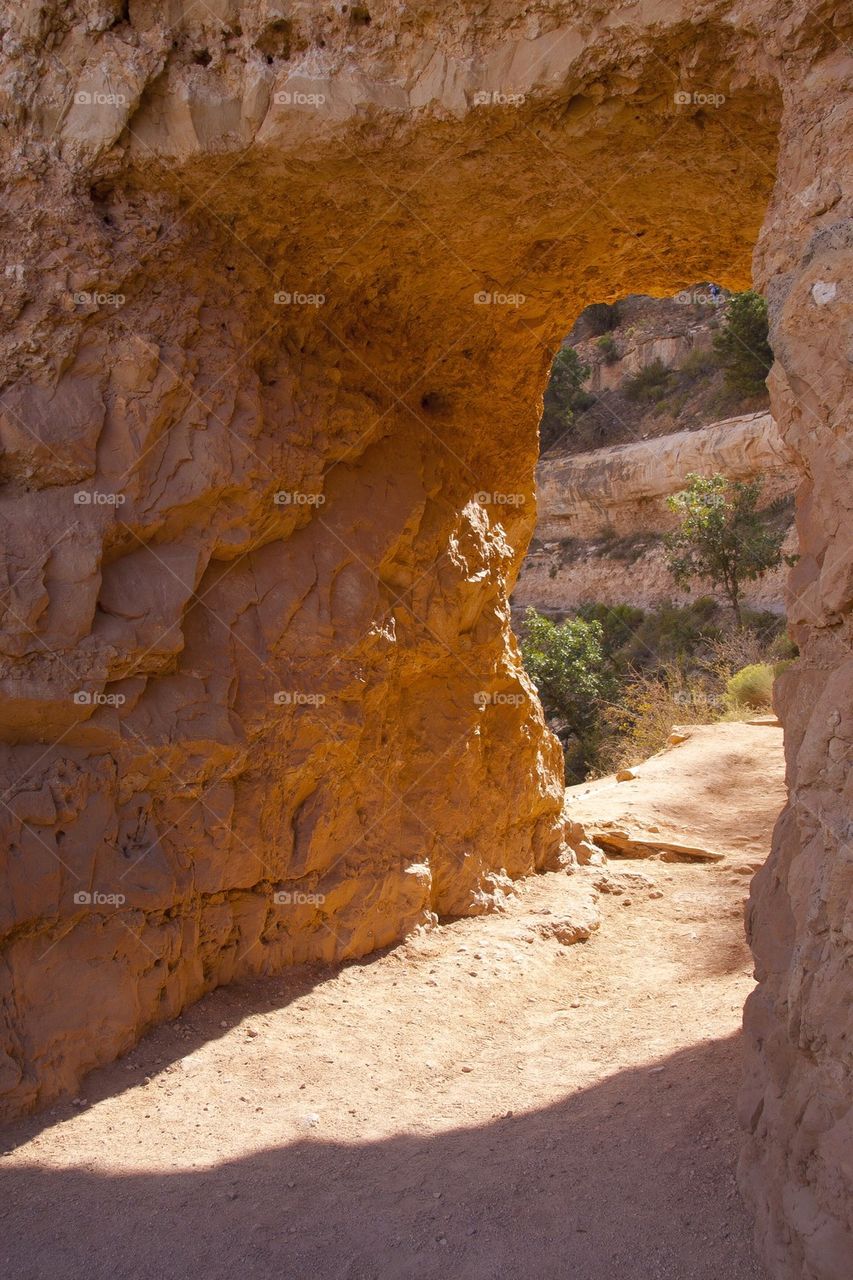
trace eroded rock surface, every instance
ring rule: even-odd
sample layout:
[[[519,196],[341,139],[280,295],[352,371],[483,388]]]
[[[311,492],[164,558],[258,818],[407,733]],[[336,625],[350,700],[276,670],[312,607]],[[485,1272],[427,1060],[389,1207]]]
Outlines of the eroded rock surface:
[[[26,3],[2,9],[4,160],[2,391],[4,849],[1,1082],[9,1111],[46,1100],[213,985],[305,958],[364,954],[432,916],[484,910],[509,878],[561,857],[561,760],[523,675],[509,628],[507,597],[532,527],[537,399],[560,335],[586,302],[636,291],[671,293],[700,277],[743,288],[760,224],[757,282],[770,293],[776,355],[772,410],[802,476],[794,614],[803,656],[785,696],[792,803],[754,897],[753,934],[762,982],[750,1011],[750,1143],[743,1176],[758,1209],[761,1244],[778,1276],[838,1277],[848,1227],[839,1165],[850,1068],[845,1026],[846,809],[851,580],[849,384],[841,322],[849,311],[850,237],[842,6],[790,7],[774,1],[656,5],[473,3],[351,6],[158,3]]]
[[[666,497],[684,487],[688,474],[719,472],[734,480],[767,479],[767,498],[783,495],[793,486],[793,468],[771,415],[759,413],[725,420],[694,431],[682,431],[656,438],[559,458],[546,458],[537,467],[537,494],[540,530],[543,538],[565,532],[578,536],[589,535],[609,523],[618,534],[631,533],[642,527],[642,512],[648,516],[650,504],[656,518],[664,516]]]
[[[566,610],[586,601],[652,607],[668,600],[687,601],[703,591],[703,583],[696,583],[692,592],[678,590],[668,569],[662,535],[677,525],[677,518],[666,506],[666,497],[684,488],[690,472],[706,475],[718,472],[731,480],[762,481],[761,507],[791,496],[798,476],[770,413],[757,413],[729,419],[701,428],[559,458],[545,458],[537,465],[537,540],[525,560],[513,597],[513,606]],[[744,599],[748,607],[784,610],[787,569],[784,565],[745,587]],[[796,554],[796,534],[792,525],[782,549],[786,556]]]

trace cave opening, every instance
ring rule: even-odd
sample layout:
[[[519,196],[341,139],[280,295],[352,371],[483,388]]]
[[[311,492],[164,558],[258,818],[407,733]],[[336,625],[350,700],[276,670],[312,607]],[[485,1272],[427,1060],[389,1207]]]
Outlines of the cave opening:
[[[6,837],[0,1074],[4,1115],[57,1104],[151,1029],[184,1037],[175,1020],[214,989],[376,954],[407,937],[428,948],[436,918],[458,931],[529,906],[502,1000],[547,945],[547,980],[568,962],[556,948],[594,937],[594,916],[534,899],[550,870],[567,886],[593,883],[600,849],[620,850],[618,822],[596,841],[565,806],[564,746],[549,732],[511,629],[510,593],[559,612],[568,569],[601,570],[638,590],[661,530],[625,516],[613,477],[549,442],[540,571],[521,566],[534,529],[539,399],[569,319],[594,302],[605,325],[634,294],[669,300],[703,280],[731,295],[760,287],[771,309],[773,413],[798,472],[799,559],[791,576],[789,619],[801,656],[777,681],[789,736],[790,801],[777,826],[771,861],[754,879],[747,916],[759,983],[747,1006],[742,1181],[756,1208],[763,1251],[786,1277],[837,1275],[845,1236],[835,1176],[849,1092],[838,1069],[846,1054],[842,992],[849,757],[849,372],[840,358],[850,265],[843,185],[845,66],[832,6],[779,15],[770,7],[589,14],[548,5],[507,21],[506,5],[460,6],[460,38],[434,6],[349,6],[315,26],[305,5],[286,18],[242,12],[240,24],[180,5],[167,32],[143,3],[118,25],[49,4],[21,8],[21,35],[3,43],[15,85],[3,138],[15,218],[7,226],[0,429],[5,530],[2,757]],[[564,980],[560,1008],[515,1006],[519,1027],[548,1029],[518,1069],[532,1095],[571,1053],[575,1004]],[[642,362],[635,391],[680,421],[686,379],[703,377],[701,350],[690,368]],[[600,893],[653,914],[659,890],[638,875]],[[593,338],[601,386],[625,357],[613,324]],[[609,446],[607,417],[574,404],[587,455]],[[678,952],[659,953],[644,999],[666,984],[687,988]],[[629,1090],[646,1112],[661,1110],[663,1061]],[[712,1052],[698,1062],[671,1055],[682,1083],[672,1110],[686,1103]],[[475,992],[485,951],[462,944],[451,965]],[[482,1091],[490,1110],[471,1125],[514,1119],[513,1094]],[[463,1042],[484,1072],[513,1046],[482,1039]],[[741,953],[721,945],[703,976],[743,973]],[[698,915],[714,930],[715,912],[691,902],[676,939],[688,950]],[[710,619],[674,613],[665,624],[673,644]],[[413,1002],[439,988],[424,953]],[[451,982],[431,1007],[437,1028],[458,994]],[[391,1024],[364,1019],[374,1045],[394,1044]],[[225,1015],[201,1028],[205,1044],[234,1029]],[[705,724],[664,759],[686,762]],[[695,858],[683,830],[664,852]],[[451,1121],[465,1117],[451,1088],[441,1096]],[[351,1270],[377,1271],[361,1240]],[[139,1180],[153,1205],[169,1179]],[[322,1109],[304,1108],[299,1125],[319,1130]],[[59,1178],[86,1197],[98,1180]],[[732,843],[753,838],[747,808]],[[637,777],[628,764],[617,784],[629,796]],[[646,456],[669,434],[648,429]],[[663,494],[642,494],[644,520]],[[705,822],[718,820],[709,786]],[[571,524],[585,503],[590,527]]]
[[[786,632],[785,577],[797,554],[793,499],[798,477],[771,415],[766,381],[772,362],[766,301],[752,289],[732,292],[705,280],[666,298],[631,294],[612,303],[591,303],[580,314],[554,357],[544,395],[536,476],[537,524],[511,598],[513,625],[551,729],[562,742],[568,784],[634,765],[665,747],[674,726],[773,714],[772,681],[796,658],[797,648]],[[690,511],[690,538],[674,539]],[[678,574],[687,551],[690,575]]]

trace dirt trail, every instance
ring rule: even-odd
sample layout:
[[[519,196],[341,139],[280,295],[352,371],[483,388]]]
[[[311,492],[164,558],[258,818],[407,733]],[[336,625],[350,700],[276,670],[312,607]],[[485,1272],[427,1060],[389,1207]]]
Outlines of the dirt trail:
[[[613,862],[607,868],[548,874],[522,883],[505,914],[450,923],[374,959],[339,970],[302,970],[262,984],[224,989],[151,1035],[124,1060],[89,1077],[84,1098],[23,1122],[1,1137],[0,1271],[11,1278],[255,1277],[343,1280],[569,1280],[743,1280],[763,1276],[750,1248],[751,1229],[734,1182],[740,1016],[753,979],[742,930],[742,905],[749,878],[728,863]],[[587,941],[566,945],[574,930],[594,930]]]

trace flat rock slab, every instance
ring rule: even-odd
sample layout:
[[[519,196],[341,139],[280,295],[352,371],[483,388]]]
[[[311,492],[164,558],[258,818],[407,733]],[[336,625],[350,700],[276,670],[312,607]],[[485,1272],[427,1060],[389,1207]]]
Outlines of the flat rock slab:
[[[630,770],[634,776],[619,782],[612,776],[566,789],[566,814],[584,828],[585,837],[609,853],[643,858],[657,853],[716,860],[727,858],[758,865],[768,856],[773,826],[785,801],[782,728],[774,718],[681,727],[673,735],[683,739]]]

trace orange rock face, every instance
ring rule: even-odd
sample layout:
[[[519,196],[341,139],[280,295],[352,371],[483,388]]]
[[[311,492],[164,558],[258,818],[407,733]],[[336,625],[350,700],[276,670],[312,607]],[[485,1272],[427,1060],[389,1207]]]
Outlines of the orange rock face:
[[[849,662],[849,381],[840,334],[849,299],[840,6],[820,3],[801,13],[777,3],[622,6],[476,4],[332,7],[264,4],[24,3],[3,19],[4,212],[0,518],[3,523],[3,842],[0,1083],[7,1112],[46,1101],[213,985],[303,959],[362,955],[434,917],[489,909],[509,878],[564,857],[560,752],[546,730],[509,631],[507,598],[532,527],[538,403],[553,349],[585,303],[630,292],[671,293],[702,277],[742,288],[771,191],[757,265],[775,317],[774,415],[803,472],[796,620],[804,655],[786,695],[793,802],[752,909],[762,984],[750,1014],[752,1135],[744,1167],[766,1252],[780,1276],[831,1276],[845,1238],[838,1179],[843,1056],[842,799]],[[797,1136],[804,1106],[814,1097],[819,1112]]]

